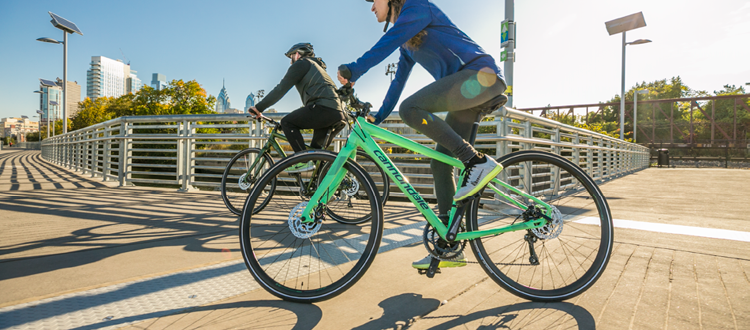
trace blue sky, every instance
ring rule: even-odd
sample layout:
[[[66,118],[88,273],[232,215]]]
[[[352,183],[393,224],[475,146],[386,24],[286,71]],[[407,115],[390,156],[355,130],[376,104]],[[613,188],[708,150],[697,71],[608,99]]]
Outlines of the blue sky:
[[[290,62],[282,54],[295,42],[310,41],[329,66],[328,73],[334,76],[337,65],[353,61],[372,46],[382,34],[382,25],[377,23],[365,0],[182,1],[162,0],[136,1],[40,1],[1,0],[0,10],[0,118],[24,115],[31,116],[38,107],[38,78],[54,79],[62,76],[62,46],[38,42],[40,36],[62,40],[62,32],[51,25],[48,10],[78,24],[84,35],[69,35],[68,64],[69,81],[78,81],[85,97],[85,82],[91,56],[102,56],[129,61],[141,80],[148,84],[152,73],[163,73],[169,79],[197,80],[211,95],[218,95],[224,78],[234,108],[243,108],[247,95],[260,89],[270,90],[279,82]],[[628,41],[648,37],[653,43],[628,47],[626,84],[628,88],[639,82],[680,76],[691,88],[713,92],[726,84],[743,85],[750,81],[750,2],[743,0],[699,1],[695,0],[568,0],[516,0],[516,20],[519,26],[514,88],[516,107],[529,107],[591,103],[607,100],[620,92],[621,35],[607,35],[604,22],[640,11],[644,14],[648,26],[628,33]],[[498,60],[500,51],[500,22],[504,17],[504,0],[433,0],[458,26]],[[395,54],[358,80],[357,91],[361,98],[379,106],[390,82],[385,72],[385,64],[398,61]],[[434,80],[422,69],[416,68],[404,92],[411,93]],[[281,112],[291,111],[301,105],[298,94],[293,90],[274,107]]]

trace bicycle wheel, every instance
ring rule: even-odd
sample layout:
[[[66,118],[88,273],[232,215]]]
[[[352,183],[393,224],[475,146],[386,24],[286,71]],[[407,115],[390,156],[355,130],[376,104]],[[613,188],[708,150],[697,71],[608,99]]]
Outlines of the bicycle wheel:
[[[580,168],[561,156],[541,151],[520,151],[497,159],[505,168],[497,177],[508,184],[553,206],[552,224],[539,228],[506,233],[472,240],[471,245],[477,260],[489,276],[502,287],[520,297],[535,301],[558,301],[574,297],[593,285],[603,272],[609,260],[613,243],[613,229],[610,211],[605,198],[592,179]],[[484,230],[541,218],[538,214],[522,211],[504,198],[496,196],[492,190],[486,189],[479,199],[473,201],[468,214],[467,223],[470,231]],[[497,188],[533,210],[540,210],[531,199],[526,199],[501,187]]]
[[[252,187],[265,172],[274,164],[272,158],[265,152],[260,160],[261,150],[254,148],[248,148],[239,152],[230,160],[222,176],[221,185],[221,196],[227,208],[233,213],[237,215],[241,215],[243,206],[250,192]],[[262,193],[263,200],[256,204],[254,211],[256,213],[263,209],[267,204],[274,192],[276,184],[275,178],[271,183]],[[250,168],[257,159],[258,160],[254,167]]]
[[[372,181],[358,164],[352,161],[347,162],[343,169],[357,179],[368,198],[356,201],[355,205],[363,213],[373,215],[370,221],[357,224],[343,224],[327,219],[323,208],[315,213],[321,215],[311,224],[301,224],[300,214],[317,187],[319,168],[335,160],[336,154],[326,151],[311,151],[293,155],[280,161],[263,176],[253,189],[245,204],[240,226],[241,248],[246,265],[254,277],[266,291],[285,300],[300,302],[313,302],[331,298],[343,292],[357,281],[369,267],[378,251],[383,230],[382,207]],[[247,213],[261,200],[261,192],[275,179],[277,180],[276,190],[266,208],[256,214]],[[296,164],[313,162],[317,169],[306,172],[290,173],[286,170]]]
[[[328,214],[333,220],[347,224],[354,224],[369,221],[371,214],[362,214],[355,209],[356,200],[363,200],[368,197],[357,180],[356,180],[350,172],[344,179],[337,192],[335,198],[328,203]],[[364,168],[372,179],[380,196],[383,207],[389,195],[389,189],[390,181],[383,169],[379,167],[369,155],[362,151],[357,152],[356,162]],[[327,172],[325,168],[322,173]]]

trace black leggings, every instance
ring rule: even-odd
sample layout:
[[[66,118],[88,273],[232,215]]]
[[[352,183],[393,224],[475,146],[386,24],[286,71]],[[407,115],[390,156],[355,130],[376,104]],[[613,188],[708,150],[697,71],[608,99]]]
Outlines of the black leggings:
[[[294,151],[297,152],[306,150],[304,139],[300,131],[302,129],[314,129],[313,136],[310,147],[316,149],[321,149],[327,146],[332,140],[346,125],[346,120],[342,111],[322,106],[311,104],[296,110],[283,117],[280,123],[285,135]],[[333,128],[329,140],[328,129]]]

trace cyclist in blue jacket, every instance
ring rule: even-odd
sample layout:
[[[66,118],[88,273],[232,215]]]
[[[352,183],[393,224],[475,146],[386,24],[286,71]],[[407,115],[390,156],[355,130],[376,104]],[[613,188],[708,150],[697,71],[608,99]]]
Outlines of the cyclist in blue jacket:
[[[474,195],[503,169],[494,159],[478,152],[466,140],[470,138],[473,124],[482,115],[481,106],[504,92],[506,85],[500,70],[492,57],[455,25],[435,4],[427,0],[365,0],[373,3],[371,10],[379,22],[386,22],[384,31],[387,31],[373,47],[353,63],[339,66],[338,79],[342,84],[349,82],[353,84],[371,68],[380,63],[398,48],[400,53],[397,71],[378,113],[368,119],[377,124],[381,123],[393,110],[400,97],[414,64],[419,63],[437,80],[404,100],[399,109],[400,116],[406,124],[428,136],[438,144],[436,150],[455,157],[465,164],[465,178],[456,194],[452,167],[439,161],[431,161],[440,217],[445,221],[453,202]],[[456,262],[441,262],[439,267],[465,266],[465,259],[461,255]],[[422,269],[429,267],[430,257],[413,263],[413,267]],[[434,115],[439,112],[448,112],[445,121]],[[387,30],[389,23],[393,24],[392,29]]]

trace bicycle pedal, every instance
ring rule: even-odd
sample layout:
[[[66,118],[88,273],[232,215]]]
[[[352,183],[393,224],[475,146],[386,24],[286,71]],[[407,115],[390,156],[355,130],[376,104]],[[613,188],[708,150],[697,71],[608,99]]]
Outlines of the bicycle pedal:
[[[428,269],[418,269],[418,274],[420,275],[424,275],[428,273]],[[441,274],[441,269],[439,268],[437,268],[435,274]]]

